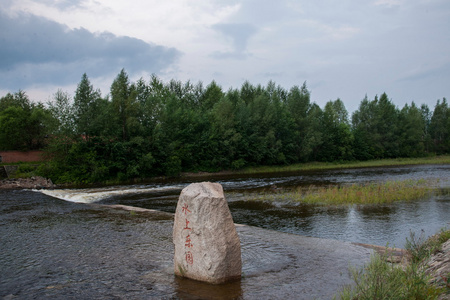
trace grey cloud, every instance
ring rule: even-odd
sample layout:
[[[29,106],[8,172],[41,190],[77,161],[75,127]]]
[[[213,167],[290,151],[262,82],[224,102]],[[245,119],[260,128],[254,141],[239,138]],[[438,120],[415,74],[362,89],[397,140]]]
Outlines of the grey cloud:
[[[215,51],[217,52],[213,52],[210,56],[214,58],[221,59],[228,59],[243,60],[249,57],[250,55],[246,53],[238,52],[234,51],[226,52]]]
[[[436,81],[443,78],[450,78],[450,61],[440,66],[426,68],[424,67],[415,71],[411,74],[400,78],[396,82],[416,82],[421,81],[421,82],[430,80],[432,81]]]
[[[84,0],[35,0],[35,2],[42,3],[50,7],[56,7],[60,9],[64,10],[76,7],[82,7],[83,5]]]
[[[233,47],[233,51],[229,52],[216,52],[212,54],[213,57],[220,58],[245,59],[248,55],[246,52],[248,41],[251,36],[257,32],[256,28],[250,24],[242,23],[235,23],[225,24],[217,24],[213,26],[213,29],[219,32],[225,36],[230,39]]]
[[[279,78],[285,76],[285,73],[283,72],[266,72],[260,75],[262,75],[262,76],[270,79]]]
[[[291,9],[289,5],[290,2],[285,0],[278,1],[268,0],[248,0],[242,2],[242,6],[240,11],[236,17],[241,20],[246,20],[252,23],[262,24],[274,22],[280,23],[279,22],[284,19],[294,17],[298,13]]]
[[[60,84],[71,83],[76,80],[85,72],[92,77],[103,76],[112,72],[117,72],[124,68],[129,72],[135,72],[146,71],[156,73],[174,63],[181,54],[178,50],[147,43],[139,39],[128,37],[120,37],[110,33],[95,34],[83,28],[77,29],[71,29],[66,26],[44,18],[26,14],[22,14],[15,18],[8,17],[0,13],[0,44],[0,88],[13,88],[15,76],[19,76],[23,85],[34,83],[43,83]]]

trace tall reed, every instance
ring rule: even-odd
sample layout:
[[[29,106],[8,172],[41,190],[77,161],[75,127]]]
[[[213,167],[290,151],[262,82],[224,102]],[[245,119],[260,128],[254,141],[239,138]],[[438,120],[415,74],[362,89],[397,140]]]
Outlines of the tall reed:
[[[381,204],[418,199],[426,197],[431,191],[428,181],[422,179],[419,180],[389,181],[381,183],[376,183],[356,184],[345,186],[333,186],[316,188],[312,187],[306,190],[300,189],[293,193],[293,198],[297,201],[307,204],[320,204],[331,205],[354,204]]]
[[[354,284],[343,287],[339,293],[334,299],[348,300],[359,299],[447,299],[450,294],[450,286],[448,283],[448,277],[442,278],[443,283],[432,279],[439,275],[437,274],[427,274],[427,260],[432,254],[441,248],[443,243],[450,239],[450,230],[444,228],[437,234],[424,241],[421,236],[418,240],[412,233],[407,250],[412,257],[410,263],[403,267],[390,263],[386,255],[374,254],[371,258],[370,262],[363,268],[350,268],[351,273]]]

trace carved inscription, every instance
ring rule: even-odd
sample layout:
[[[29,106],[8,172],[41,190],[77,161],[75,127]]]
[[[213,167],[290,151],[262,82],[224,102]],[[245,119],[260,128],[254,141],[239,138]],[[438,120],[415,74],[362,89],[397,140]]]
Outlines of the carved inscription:
[[[183,227],[184,234],[188,233],[187,234],[185,238],[185,252],[186,262],[190,265],[191,265],[195,262],[194,261],[193,255],[192,252],[188,250],[193,247],[192,241],[190,235],[192,230],[193,229],[189,227],[190,220],[189,222],[188,217],[191,212],[189,209],[187,204],[185,203],[182,208],[182,214],[184,214],[186,224],[184,228]]]

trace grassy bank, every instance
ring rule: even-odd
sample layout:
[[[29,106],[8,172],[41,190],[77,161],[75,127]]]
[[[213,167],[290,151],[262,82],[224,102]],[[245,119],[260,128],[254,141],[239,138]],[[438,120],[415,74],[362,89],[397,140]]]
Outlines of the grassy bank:
[[[335,162],[331,163],[321,162],[317,162],[298,164],[283,166],[261,166],[245,168],[241,170],[225,171],[214,173],[205,172],[189,173],[182,173],[180,177],[187,178],[193,178],[198,177],[207,178],[212,176],[231,175],[252,175],[274,173],[272,174],[305,171],[341,169],[376,167],[402,166],[407,165],[441,164],[450,164],[450,155],[446,155],[444,156],[439,156],[420,158],[407,158],[389,159],[365,161],[347,162]],[[17,171],[14,175],[15,178],[24,178],[38,175],[43,176],[46,175],[38,173],[38,168],[41,163],[39,161],[34,163],[0,163],[0,165],[14,165],[18,167]],[[119,184],[123,182],[118,179],[112,179],[102,183],[106,184]],[[128,180],[125,182],[144,182],[150,178],[137,178],[134,180]]]
[[[407,239],[407,250],[411,258],[409,263],[405,266],[388,263],[388,257],[377,254],[373,255],[369,263],[363,269],[351,269],[352,277],[354,284],[343,288],[338,297],[343,300],[360,299],[437,299],[441,296],[450,294],[450,289],[449,280],[450,274],[428,274],[427,269],[427,262],[433,254],[435,254],[450,237],[450,230],[444,228],[441,232],[425,241],[418,239],[412,234],[411,239]],[[441,281],[435,279],[443,277]]]
[[[341,169],[376,167],[400,166],[411,165],[438,164],[450,164],[450,155],[446,155],[444,156],[438,156],[418,158],[406,158],[388,159],[364,161],[344,162],[319,162],[296,164],[285,166],[262,166],[246,168],[236,172],[244,174],[278,173],[287,172],[305,171],[318,170]]]
[[[40,164],[40,162],[18,162],[16,163],[1,163],[0,166],[11,166],[12,174],[10,174],[11,177],[16,178],[27,178],[38,175],[36,171]]]

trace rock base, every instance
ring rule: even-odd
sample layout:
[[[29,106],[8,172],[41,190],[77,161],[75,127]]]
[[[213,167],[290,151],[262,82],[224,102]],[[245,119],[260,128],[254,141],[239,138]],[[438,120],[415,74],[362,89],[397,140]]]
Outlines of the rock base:
[[[29,178],[9,179],[5,179],[0,181],[0,189],[50,189],[55,187],[55,186],[51,180],[52,179],[47,179],[43,177],[37,176]]]
[[[431,281],[439,285],[444,286],[450,287],[450,280],[449,276],[450,272],[450,240],[449,240],[443,244],[440,250],[433,254],[429,259],[426,264],[426,273],[431,276]],[[449,298],[441,298],[444,299],[450,299],[450,294],[448,296]]]

